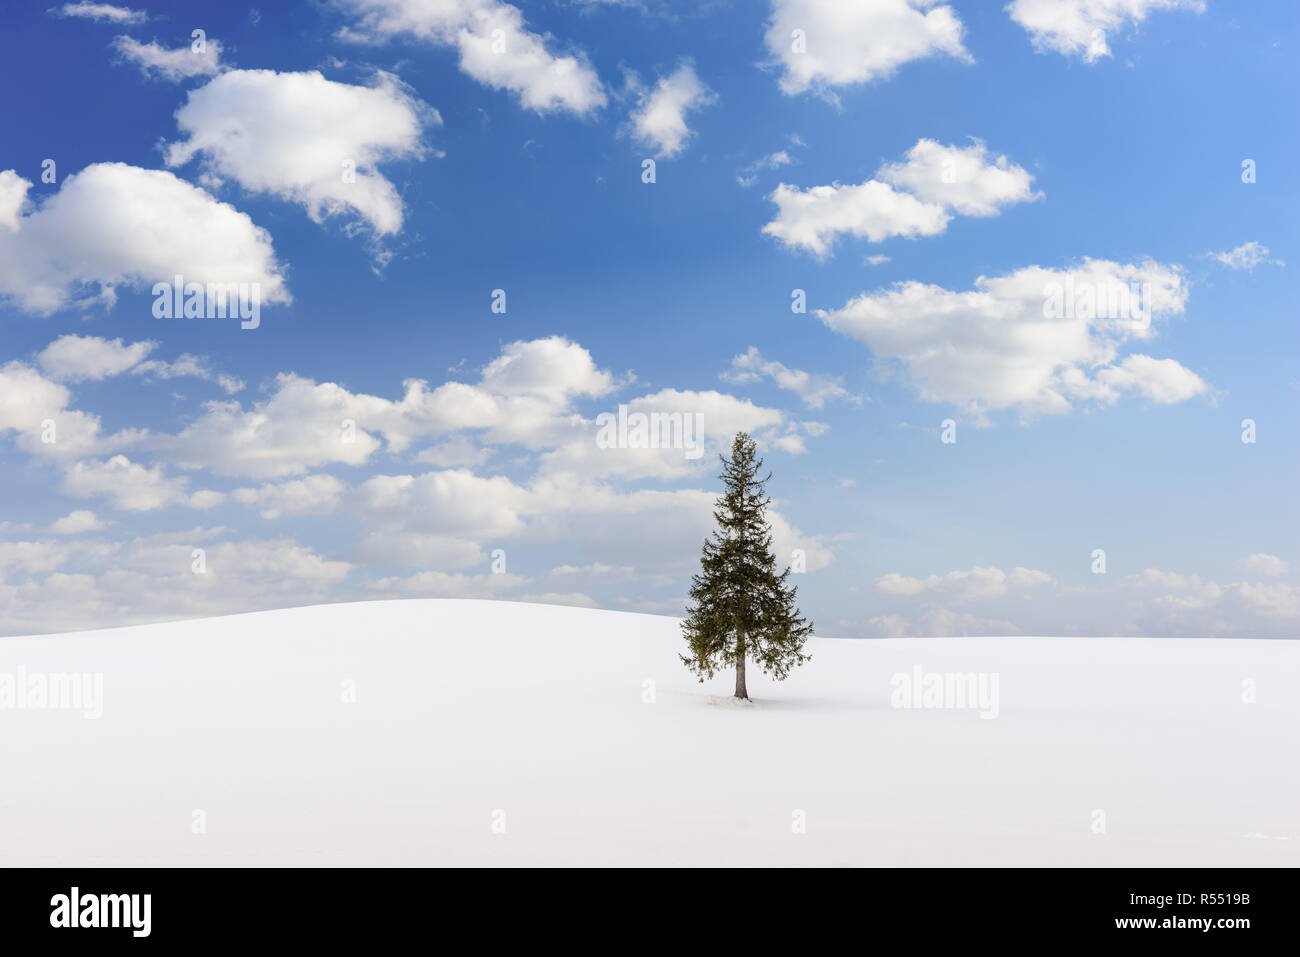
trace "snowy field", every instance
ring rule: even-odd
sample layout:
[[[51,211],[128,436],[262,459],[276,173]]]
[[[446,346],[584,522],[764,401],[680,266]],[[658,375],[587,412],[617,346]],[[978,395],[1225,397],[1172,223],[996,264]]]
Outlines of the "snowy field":
[[[0,681],[9,674],[11,698],[0,712],[0,863],[24,865],[1300,865],[1300,643],[1281,641],[1011,638],[809,642],[814,660],[777,686],[750,669],[751,706],[730,704],[731,675],[701,687],[676,659],[683,646],[675,618],[490,601],[422,600],[334,605],[60,636],[0,639]],[[898,709],[894,674],[937,673],[997,675],[997,709]],[[102,700],[79,709],[39,708],[11,696],[19,674],[31,690],[57,672],[103,674]]]

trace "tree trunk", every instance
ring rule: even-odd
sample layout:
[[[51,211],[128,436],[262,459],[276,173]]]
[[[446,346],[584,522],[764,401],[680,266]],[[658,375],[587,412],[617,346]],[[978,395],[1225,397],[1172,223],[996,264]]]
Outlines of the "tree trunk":
[[[745,648],[743,638],[738,643],[737,653],[735,695],[736,698],[748,700],[746,684],[745,663]]]

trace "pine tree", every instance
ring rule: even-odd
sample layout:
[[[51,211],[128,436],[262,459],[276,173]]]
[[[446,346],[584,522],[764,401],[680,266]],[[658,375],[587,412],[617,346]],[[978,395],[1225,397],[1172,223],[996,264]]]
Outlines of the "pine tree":
[[[681,625],[691,653],[679,657],[703,681],[726,667],[736,667],[735,698],[748,699],[745,677],[746,658],[751,659],[777,680],[783,680],[792,669],[810,658],[801,651],[814,626],[802,618],[795,604],[796,588],[787,583],[790,568],[777,575],[770,528],[766,518],[767,499],[765,487],[771,475],[758,479],[763,460],[756,458],[756,443],[744,432],[736,434],[730,456],[721,455],[724,493],[716,502],[714,516],[717,526],[703,545],[700,574],[693,576],[687,617]]]

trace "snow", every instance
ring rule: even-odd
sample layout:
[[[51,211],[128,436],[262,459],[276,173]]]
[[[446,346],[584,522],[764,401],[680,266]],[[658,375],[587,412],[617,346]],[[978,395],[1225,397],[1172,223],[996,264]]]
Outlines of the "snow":
[[[619,612],[493,601],[409,600],[322,606],[47,637],[0,639],[0,674],[103,673],[102,717],[86,719],[80,710],[0,707],[0,863],[24,865],[1299,865],[1300,643],[1258,640],[992,638],[810,641],[813,660],[780,685],[749,668],[750,706],[732,706],[730,674],[700,686],[676,659],[683,646],[676,619]],[[894,708],[896,684],[921,671],[997,675],[996,718],[972,709]]]

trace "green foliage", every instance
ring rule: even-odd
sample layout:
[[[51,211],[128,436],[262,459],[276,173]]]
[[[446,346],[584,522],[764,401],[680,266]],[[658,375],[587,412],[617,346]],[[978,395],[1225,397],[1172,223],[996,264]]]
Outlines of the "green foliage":
[[[756,443],[744,432],[735,435],[730,458],[721,455],[724,492],[715,504],[714,515],[717,526],[704,544],[700,572],[693,577],[687,616],[682,626],[690,653],[679,657],[703,681],[722,669],[739,665],[747,658],[778,680],[783,680],[791,670],[810,658],[801,651],[814,626],[801,617],[795,603],[796,588],[787,582],[790,568],[778,574],[766,512],[769,501],[764,487],[771,476],[757,478],[763,462],[756,457]]]

